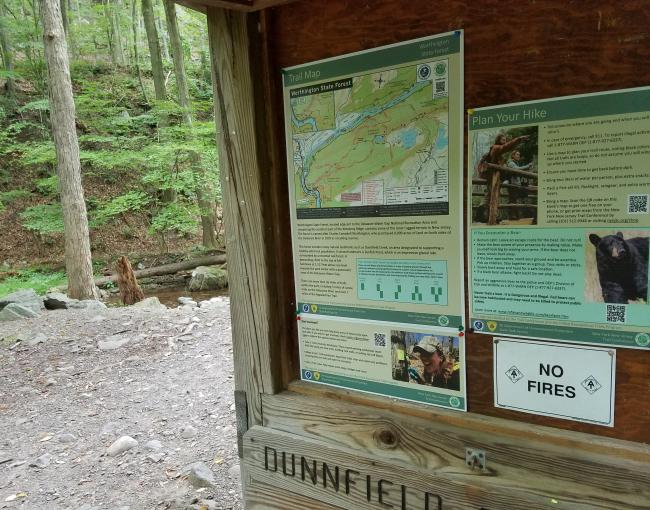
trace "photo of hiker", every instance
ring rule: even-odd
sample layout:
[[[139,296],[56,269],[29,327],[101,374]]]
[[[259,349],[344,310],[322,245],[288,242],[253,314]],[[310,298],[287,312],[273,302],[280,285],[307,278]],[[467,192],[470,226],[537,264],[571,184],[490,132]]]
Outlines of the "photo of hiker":
[[[586,230],[585,241],[585,275],[584,298],[586,303],[639,304],[648,304],[648,251],[650,230],[621,230]],[[608,310],[608,314],[616,312],[623,315],[617,321],[613,315],[607,318],[607,322],[625,322],[625,309],[613,307]]]
[[[460,391],[460,370],[459,339],[455,337],[444,336],[394,330],[391,332],[392,364],[393,380]]]
[[[473,132],[473,157],[474,167],[472,178],[472,223],[484,225],[533,225],[537,223],[537,207],[538,189],[537,185],[538,137],[538,126],[503,128]]]

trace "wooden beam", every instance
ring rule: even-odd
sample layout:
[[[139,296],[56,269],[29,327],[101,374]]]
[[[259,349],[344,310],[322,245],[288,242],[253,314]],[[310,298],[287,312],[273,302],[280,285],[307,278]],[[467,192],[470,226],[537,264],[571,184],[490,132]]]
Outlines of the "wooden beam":
[[[180,5],[199,12],[206,13],[206,7],[200,3],[196,1],[186,0],[175,0],[176,3]]]
[[[259,158],[256,136],[259,119],[256,112],[249,51],[248,14],[241,12],[208,7],[208,27],[212,64],[215,112],[219,150],[221,187],[223,192],[223,211],[226,228],[226,244],[229,255],[229,276],[236,389],[246,392],[249,426],[262,422],[261,393],[273,393],[278,389],[279,369],[278,350],[272,348],[273,338],[270,327],[273,312],[270,299],[273,292],[271,285],[272,262],[267,259],[267,248],[274,244],[265,228],[265,209],[268,205],[262,189],[263,172]]]
[[[246,12],[252,12],[293,2],[298,0],[175,0],[175,2],[205,13],[206,9],[211,7]]]

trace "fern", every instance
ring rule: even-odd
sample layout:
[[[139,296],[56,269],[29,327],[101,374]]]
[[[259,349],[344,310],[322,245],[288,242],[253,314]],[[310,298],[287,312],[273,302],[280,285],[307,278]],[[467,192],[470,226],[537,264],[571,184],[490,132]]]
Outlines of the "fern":
[[[149,204],[153,200],[146,193],[139,191],[132,191],[104,203],[100,203],[96,212],[95,212],[91,223],[93,227],[102,225],[114,218],[125,213],[140,211]]]
[[[42,204],[34,206],[28,208],[20,214],[23,226],[29,230],[35,231],[41,234],[52,234],[64,232],[61,204]]]
[[[56,196],[58,193],[58,178],[56,175],[52,175],[52,176],[40,179],[35,182],[37,190],[41,194],[45,196]]]
[[[174,231],[187,234],[191,234],[196,232],[197,226],[198,208],[194,205],[186,204],[175,202],[167,205],[156,214],[152,221],[150,229],[150,233],[162,233]]]

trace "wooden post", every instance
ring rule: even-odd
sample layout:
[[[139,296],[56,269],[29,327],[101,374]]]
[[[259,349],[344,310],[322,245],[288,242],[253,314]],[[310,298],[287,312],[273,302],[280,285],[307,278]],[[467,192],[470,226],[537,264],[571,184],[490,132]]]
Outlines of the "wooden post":
[[[248,426],[262,423],[261,393],[275,393],[279,388],[280,362],[277,349],[272,348],[274,339],[271,326],[275,312],[272,308],[273,261],[267,257],[268,246],[272,246],[274,241],[264,227],[264,214],[267,205],[262,183],[263,174],[258,156],[256,124],[261,121],[257,116],[252,79],[255,74],[250,66],[248,23],[248,14],[216,8],[207,8],[212,65],[215,111],[219,149],[221,186],[223,191],[223,209],[228,257],[236,391],[246,393]]]

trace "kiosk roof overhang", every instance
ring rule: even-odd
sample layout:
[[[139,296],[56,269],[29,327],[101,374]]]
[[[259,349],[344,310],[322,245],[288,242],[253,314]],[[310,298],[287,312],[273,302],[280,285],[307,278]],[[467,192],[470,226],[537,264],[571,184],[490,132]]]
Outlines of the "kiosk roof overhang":
[[[241,11],[248,12],[255,11],[283,4],[289,3],[296,0],[175,0],[176,2],[187,7],[204,12],[207,7],[216,7]]]

